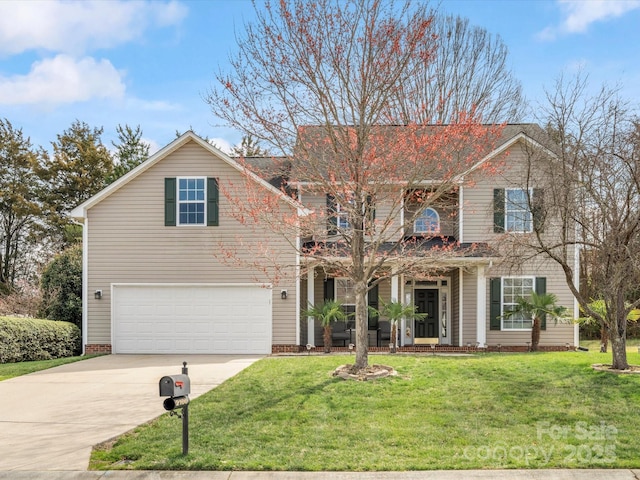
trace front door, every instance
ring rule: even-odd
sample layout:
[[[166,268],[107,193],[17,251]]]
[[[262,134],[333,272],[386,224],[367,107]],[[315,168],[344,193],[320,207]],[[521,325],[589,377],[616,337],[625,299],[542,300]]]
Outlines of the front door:
[[[417,307],[417,312],[428,315],[424,320],[415,320],[415,338],[439,338],[438,321],[439,289],[417,289],[414,291],[415,299],[415,303]]]

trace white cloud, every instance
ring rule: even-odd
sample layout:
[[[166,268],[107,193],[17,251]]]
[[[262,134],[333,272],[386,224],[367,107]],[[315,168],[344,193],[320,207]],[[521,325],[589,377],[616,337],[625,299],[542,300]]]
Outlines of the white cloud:
[[[144,138],[141,138],[141,142],[142,142],[149,145],[149,154],[150,156],[156,153],[161,147],[158,142],[152,139],[146,138],[142,137]]]
[[[35,62],[27,75],[16,75],[9,77],[0,77],[0,104],[6,105],[29,104],[38,104],[53,105],[85,101],[97,98],[103,99],[107,98],[116,99],[122,98],[126,90],[120,74],[108,60],[96,60],[90,57],[75,59],[67,55],[59,55],[53,58]]]
[[[604,21],[619,17],[629,12],[640,8],[640,0],[593,0],[589,1],[579,0],[559,0],[558,3],[564,13],[564,21],[558,26],[547,27],[538,34],[538,38],[545,40],[553,40],[559,35],[563,34],[582,33],[586,31],[593,22]]]
[[[0,2],[0,54],[14,55],[30,50],[43,50],[55,52],[71,53],[78,55],[95,48],[110,48],[143,36],[145,29],[153,26],[164,27],[180,23],[187,15],[187,7],[174,0],[168,2],[148,1],[98,1],[66,2],[58,0],[36,0],[30,1],[13,0]]]
[[[227,154],[230,154],[233,148],[233,145],[232,145],[226,140],[222,138],[217,137],[215,138],[211,138],[209,139],[209,143],[221,151]]]

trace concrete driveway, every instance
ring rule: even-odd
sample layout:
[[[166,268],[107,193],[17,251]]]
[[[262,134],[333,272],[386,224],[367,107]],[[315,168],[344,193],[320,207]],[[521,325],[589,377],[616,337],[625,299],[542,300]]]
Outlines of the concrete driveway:
[[[261,358],[256,356],[202,355],[109,355],[89,359],[0,382],[0,471],[19,470],[86,470],[92,446],[121,434],[164,413],[158,383],[161,376],[181,373],[182,362],[187,361],[191,383],[192,399],[210,390]]]

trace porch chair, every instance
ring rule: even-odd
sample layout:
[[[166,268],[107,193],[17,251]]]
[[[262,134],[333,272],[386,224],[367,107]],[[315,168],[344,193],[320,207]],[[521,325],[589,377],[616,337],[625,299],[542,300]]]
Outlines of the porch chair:
[[[381,347],[386,339],[388,345],[391,340],[391,325],[390,321],[382,320],[378,322],[377,339],[377,346]]]
[[[349,332],[347,332],[347,323],[343,321],[337,321],[332,323],[332,331],[331,335],[333,344],[336,340],[340,341],[340,339],[345,347],[347,342],[350,338]]]

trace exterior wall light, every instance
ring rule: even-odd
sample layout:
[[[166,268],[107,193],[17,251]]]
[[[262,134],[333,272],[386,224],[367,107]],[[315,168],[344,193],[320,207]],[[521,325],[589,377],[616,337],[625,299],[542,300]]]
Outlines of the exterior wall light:
[[[286,300],[288,295],[287,294],[287,290],[281,290],[281,298],[282,300]]]
[[[96,290],[94,294],[95,299],[98,300],[102,299],[102,290]]]

